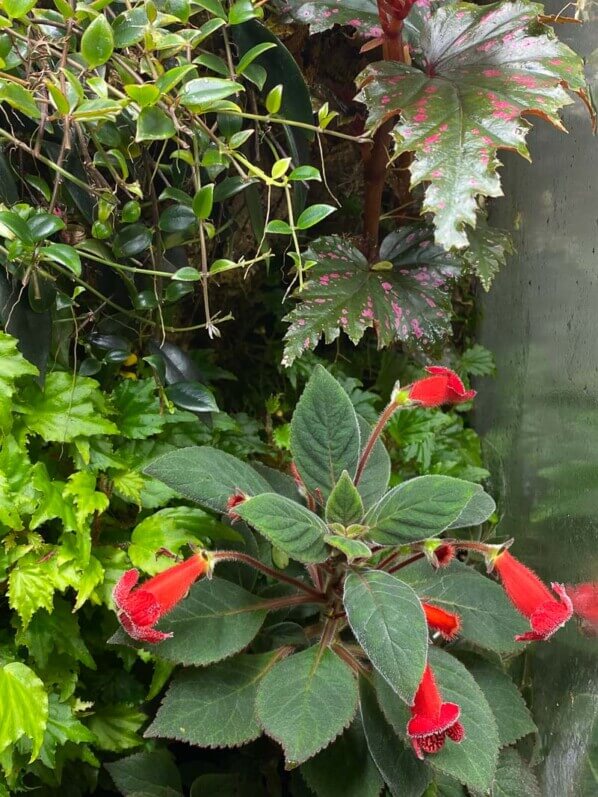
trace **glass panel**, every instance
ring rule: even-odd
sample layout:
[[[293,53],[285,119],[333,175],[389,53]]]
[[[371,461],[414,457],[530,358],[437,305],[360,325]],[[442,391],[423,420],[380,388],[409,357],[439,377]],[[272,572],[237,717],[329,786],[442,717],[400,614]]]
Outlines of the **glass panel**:
[[[482,303],[481,341],[496,354],[498,374],[494,382],[485,379],[476,411],[493,474],[494,490],[502,500],[501,534],[516,537],[515,551],[546,580],[578,583],[598,579],[598,142],[592,135],[584,106],[578,101],[565,112],[568,137],[538,121],[529,139],[534,164],[506,155],[503,176],[506,199],[494,202],[491,223],[514,230],[517,252]],[[551,642],[537,645],[529,656],[530,694],[541,735],[540,776],[545,797],[595,797],[598,793],[598,638],[585,637],[573,621]],[[598,95],[598,3],[588,0],[578,7],[587,24],[559,26],[559,34],[587,57],[589,77]],[[547,4],[552,13],[575,13],[575,5]]]

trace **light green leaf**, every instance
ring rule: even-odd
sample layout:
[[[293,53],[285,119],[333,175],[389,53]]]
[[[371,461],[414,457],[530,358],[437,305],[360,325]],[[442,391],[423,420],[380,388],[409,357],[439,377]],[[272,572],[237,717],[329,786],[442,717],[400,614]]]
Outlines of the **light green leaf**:
[[[78,744],[95,741],[94,735],[80,721],[73,713],[71,706],[67,703],[60,703],[58,695],[52,693],[49,697],[49,712],[42,746],[39,755],[43,764],[50,769],[56,768],[56,754],[58,747],[62,747],[68,742]]]
[[[15,381],[24,376],[38,376],[38,368],[24,358],[17,347],[17,339],[5,333],[0,330],[0,360],[3,364],[0,373],[0,428],[8,425],[11,409],[11,399],[15,391]]]
[[[326,204],[316,204],[307,208],[302,212],[297,220],[296,225],[298,229],[303,230],[311,228],[319,223],[337,210],[334,207]]]
[[[328,648],[322,650],[316,645],[277,663],[263,679],[258,690],[256,708],[259,721],[266,733],[281,744],[288,764],[293,765],[305,762],[333,741],[352,722],[357,706],[358,698],[356,681],[349,667]]]
[[[486,649],[501,653],[518,651],[520,643],[515,642],[515,635],[523,632],[527,626],[526,621],[516,612],[499,584],[468,566],[455,562],[447,569],[434,571],[425,563],[413,565],[403,571],[403,579],[411,584],[422,600],[428,601],[460,616],[461,620],[460,634],[462,638]]]
[[[496,724],[491,710],[480,688],[464,666],[455,658],[443,650],[431,646],[429,653],[429,660],[444,701],[454,702],[461,707],[460,721],[464,727],[465,738],[458,744],[448,740],[441,750],[427,758],[428,764],[435,769],[455,778],[472,790],[486,792],[490,787],[494,777],[500,744]],[[383,711],[397,733],[405,737],[410,708],[395,697],[385,680],[378,678],[376,684],[379,701]]]
[[[276,651],[258,655],[241,655],[207,668],[185,670],[175,677],[160,707],[155,719],[146,732],[145,736],[175,739],[202,747],[228,747],[242,745],[256,738],[262,733],[255,715],[255,703],[259,683],[280,656]]]
[[[421,797],[430,779],[430,769],[413,754],[412,750],[407,748],[385,717],[379,705],[375,690],[370,681],[362,677],[359,682],[360,712],[369,751],[393,797]]]
[[[429,475],[415,478],[402,483],[392,489],[370,510],[365,521],[371,528],[370,537],[379,543],[390,545],[408,541],[419,540],[439,535],[456,520],[467,506],[474,494],[483,490],[479,485],[452,477],[436,475]]]
[[[125,86],[125,91],[128,96],[142,108],[153,105],[160,97],[161,92],[159,87],[153,83],[143,84],[132,83]]]
[[[359,558],[368,558],[372,555],[368,545],[357,539],[351,539],[342,535],[330,534],[326,534],[324,540],[327,544],[341,551],[346,556],[349,561]]]
[[[177,492],[201,505],[222,513],[227,513],[227,500],[238,491],[250,496],[270,492],[270,485],[252,467],[233,456],[217,449],[207,446],[180,449],[163,455],[146,468],[144,472],[160,480]]]
[[[80,662],[90,669],[96,669],[94,660],[81,636],[77,616],[72,610],[72,606],[63,599],[56,597],[52,611],[46,609],[38,611],[32,618],[28,626],[17,633],[17,643],[27,648],[30,655],[41,670],[45,670],[54,655],[63,655],[76,662]]]
[[[95,68],[106,63],[112,54],[114,47],[114,39],[112,29],[106,18],[100,13],[87,28],[81,38],[81,54],[91,69]]]
[[[360,522],[363,518],[364,511],[362,499],[351,478],[345,469],[331,493],[326,504],[326,519],[327,523],[339,523],[345,527]]]
[[[165,421],[156,392],[156,383],[153,379],[133,380],[124,380],[119,383],[112,395],[112,400],[118,414],[116,420],[120,435],[133,439],[143,439],[158,434],[164,426]]]
[[[2,237],[15,238],[31,246],[34,242],[33,237],[30,232],[27,223],[14,211],[0,211],[0,234]],[[0,87],[3,85],[0,81]]]
[[[199,220],[206,220],[211,215],[213,204],[214,184],[212,183],[202,187],[195,195],[193,199],[192,206],[193,211]]]
[[[381,571],[360,571],[349,573],[345,582],[344,603],[349,623],[357,640],[368,655],[372,664],[383,676],[398,695],[404,700],[411,703],[422,677],[426,663],[428,643],[428,634],[426,620],[420,601],[412,588],[392,575]]]
[[[356,414],[352,404],[345,391],[323,366],[317,365],[294,411],[291,426],[291,452],[296,466],[308,490],[312,492],[319,489],[326,500],[345,469],[351,475],[355,474],[360,450],[360,432]]]
[[[335,742],[301,766],[301,774],[314,793],[319,797],[378,797],[383,785],[381,776],[369,752],[360,718],[358,715],[352,725]]]
[[[105,765],[115,784],[122,794],[140,797],[175,797],[182,794],[181,778],[177,767],[170,752],[164,749],[156,749],[149,751],[144,751]]]
[[[2,7],[6,14],[11,18],[22,18],[37,5],[37,0],[3,0]]]
[[[124,704],[99,706],[87,721],[89,729],[96,738],[96,746],[101,750],[117,752],[139,746],[143,741],[137,733],[148,717],[135,707]]]
[[[107,410],[106,402],[95,380],[58,371],[53,371],[47,375],[43,389],[36,385],[27,385],[19,394],[18,401],[15,405],[15,411],[22,414],[29,431],[39,435],[46,441],[70,442],[79,437],[118,433],[118,428],[106,418]]]
[[[31,119],[38,120],[41,118],[41,113],[32,92],[20,85],[6,80],[0,80],[0,100],[5,102]]]
[[[235,508],[235,512],[244,520],[267,538],[270,542],[293,558],[303,562],[322,562],[328,557],[323,538],[327,531],[325,523],[314,513],[294,501],[274,493],[266,493],[249,499]]]
[[[513,744],[526,735],[537,731],[536,726],[521,694],[512,680],[508,675],[491,664],[481,659],[477,659],[473,662],[467,661],[468,669],[480,687],[492,709],[497,725],[501,747]]]
[[[131,535],[131,543],[128,549],[128,554],[132,564],[152,576],[173,564],[171,558],[159,554],[163,548],[177,555],[181,548],[188,543],[199,543],[208,539],[233,541],[242,539],[231,527],[220,523],[211,516],[199,509],[182,506],[163,509],[147,517],[138,524]]]
[[[32,743],[31,762],[39,755],[43,740],[48,716],[48,698],[43,683],[30,668],[19,662],[12,662],[0,668],[0,704],[3,708],[0,712],[0,752],[18,741],[24,736],[28,737]]]
[[[72,497],[76,510],[76,517],[79,528],[84,527],[86,520],[96,514],[105,512],[109,505],[109,498],[104,492],[96,490],[97,482],[97,475],[90,471],[77,471],[70,476],[62,494]]]
[[[160,630],[173,633],[173,637],[151,648],[158,656],[172,662],[188,665],[204,666],[221,660],[238,652],[248,645],[258,632],[266,616],[266,610],[254,608],[261,603],[260,599],[233,583],[217,578],[201,580],[192,587],[189,594],[159,625]]]
[[[159,108],[151,106],[143,108],[139,115],[137,122],[137,126],[135,139],[137,142],[157,140],[166,140],[171,138],[176,135],[176,130],[173,121],[164,111]]]
[[[179,93],[179,100],[182,105],[197,113],[205,113],[223,100],[244,90],[242,85],[228,79],[208,77],[191,79],[181,89]]]
[[[10,607],[18,613],[25,628],[28,625],[34,613],[41,608],[46,609],[48,613],[52,613],[54,592],[57,575],[55,562],[51,558],[40,562],[40,556],[33,553],[30,553],[20,559],[11,570],[8,582],[8,594]]]

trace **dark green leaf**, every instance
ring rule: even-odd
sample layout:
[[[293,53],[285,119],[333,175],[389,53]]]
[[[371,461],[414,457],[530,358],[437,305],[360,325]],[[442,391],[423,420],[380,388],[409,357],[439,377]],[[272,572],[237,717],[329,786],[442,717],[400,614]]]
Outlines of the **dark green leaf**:
[[[34,241],[33,237],[26,222],[14,211],[0,211],[0,235],[7,238],[7,233],[11,233],[16,238],[26,244],[32,245]]]
[[[334,0],[289,0],[289,7],[294,19],[303,24],[309,24],[311,33],[320,33],[332,27],[336,24],[350,26],[356,29],[358,35],[368,38],[376,38],[381,36],[380,20],[375,0],[345,0],[341,5]]]
[[[417,477],[407,481],[390,490],[368,513],[366,521],[371,528],[371,537],[377,542],[390,545],[439,535],[459,517],[474,495],[483,490],[479,485],[452,477],[435,475]]]
[[[523,760],[517,751],[512,749],[508,749],[501,752],[493,784],[490,793],[492,797],[541,797],[541,790],[534,774],[530,768]]]
[[[213,393],[206,387],[197,382],[180,382],[166,388],[166,393],[169,399],[179,408],[198,413],[219,412]]]
[[[361,476],[358,486],[358,490],[361,496],[366,510],[379,501],[382,496],[386,493],[391,471],[390,457],[381,439],[378,438]],[[371,431],[369,424],[364,419],[358,415],[358,419],[361,435],[362,448],[369,438]]]
[[[509,676],[491,664],[481,659],[477,659],[473,662],[467,662],[468,668],[480,687],[492,709],[497,725],[501,747],[513,744],[524,736],[537,730],[530,713],[518,689]]]
[[[411,703],[422,677],[426,662],[428,643],[427,625],[421,603],[412,588],[392,575],[381,571],[351,571],[345,580],[344,604],[350,626],[358,642],[366,652],[371,662],[401,698]]]
[[[325,500],[345,470],[351,475],[355,473],[360,449],[360,433],[357,418],[350,399],[337,381],[319,364],[314,371],[294,411],[291,426],[291,452],[296,466],[308,490],[313,491],[319,488]]]
[[[165,232],[185,232],[197,224],[197,219],[191,208],[184,205],[171,205],[162,212],[159,219],[159,228]]]
[[[308,509],[285,497],[269,492],[249,499],[235,508],[235,512],[250,525],[266,537],[270,542],[293,558],[303,562],[321,562],[327,558],[327,550],[323,539],[328,529],[320,518]]]
[[[258,719],[266,733],[281,744],[288,764],[293,765],[303,763],[328,745],[347,727],[354,717],[358,700],[356,681],[349,667],[328,648],[321,649],[316,645],[277,663],[263,679],[258,690],[256,707]]]
[[[345,470],[331,492],[326,504],[326,521],[329,523],[339,523],[345,527],[362,521],[364,512],[362,500],[360,495],[347,471]]]
[[[152,242],[152,234],[150,229],[142,224],[130,224],[121,228],[114,238],[112,243],[112,247],[115,257],[120,258],[133,257],[148,249]]]
[[[187,598],[177,606],[159,625],[162,630],[173,633],[173,637],[153,647],[153,651],[161,658],[178,664],[202,666],[219,661],[238,652],[248,645],[257,633],[267,615],[265,610],[252,608],[261,602],[258,598],[235,584],[218,578],[201,580],[192,587]]]
[[[360,718],[358,715],[352,725],[332,744],[301,767],[301,774],[308,784],[318,797],[378,797],[383,784],[378,770],[369,752]]]
[[[302,212],[297,220],[296,225],[298,229],[303,230],[311,228],[321,222],[336,210],[333,206],[322,204],[317,204],[307,208]]]
[[[42,212],[38,212],[29,217],[27,224],[34,241],[38,242],[49,237],[58,231],[64,229],[65,225],[64,221],[58,216],[50,213]]]
[[[67,268],[77,276],[81,276],[81,262],[79,254],[73,247],[65,244],[51,243],[39,249],[41,257],[44,259],[59,263]]]
[[[255,703],[259,683],[280,656],[276,651],[259,655],[243,654],[203,669],[190,669],[179,673],[172,683],[153,722],[146,732],[145,736],[175,739],[202,747],[228,747],[242,745],[256,738],[262,733],[255,715]]]
[[[201,505],[222,513],[227,513],[227,500],[234,494],[240,492],[250,496],[271,492],[270,485],[249,465],[229,454],[208,446],[185,448],[170,452],[160,457],[145,469],[146,473],[157,478],[179,493]]]
[[[459,615],[461,619],[460,635],[465,639],[483,648],[502,653],[515,652],[520,644],[515,641],[515,635],[523,632],[527,626],[526,621],[514,609],[500,586],[490,578],[483,576],[472,568],[456,562],[447,569],[434,572],[426,563],[414,565],[404,571],[403,578],[412,585],[421,598]]]
[[[105,765],[117,787],[123,795],[134,795],[148,797],[170,797],[170,795],[182,794],[182,787],[179,773],[172,756],[167,750],[161,749],[149,751],[144,751]]]
[[[240,84],[228,79],[208,77],[192,79],[182,87],[179,93],[179,99],[181,104],[195,112],[200,113],[208,111],[210,107],[222,100],[239,93],[244,90]]]

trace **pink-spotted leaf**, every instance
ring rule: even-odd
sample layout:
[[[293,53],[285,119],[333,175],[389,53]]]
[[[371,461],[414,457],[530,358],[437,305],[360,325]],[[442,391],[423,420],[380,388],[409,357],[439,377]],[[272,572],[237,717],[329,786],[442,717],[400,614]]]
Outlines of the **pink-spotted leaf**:
[[[308,3],[304,0],[288,0],[285,8],[296,21],[309,25],[311,33],[319,33],[333,27],[335,24],[354,27],[360,36],[369,37],[381,37],[382,31],[378,15],[376,0],[312,0]]]
[[[358,77],[359,97],[368,107],[368,129],[376,128],[388,118],[400,114],[400,121],[393,130],[397,154],[408,151],[416,153],[411,166],[411,186],[427,183],[422,211],[435,213],[436,242],[448,249],[468,246],[467,226],[476,226],[477,197],[502,195],[496,154],[499,149],[511,149],[529,158],[525,138],[530,125],[522,117],[523,113],[537,115],[562,128],[557,112],[573,101],[567,89],[584,95],[582,59],[555,37],[551,29],[539,21],[542,5],[517,0],[478,7],[469,3],[448,2],[426,14],[410,14],[410,24],[419,29],[417,36],[410,31],[410,40],[418,39],[412,49],[413,65],[389,61],[370,64]]]
[[[299,295],[300,302],[285,318],[290,324],[285,337],[286,342],[283,363],[288,366],[306,350],[314,349],[322,336],[328,344],[333,342],[343,330],[356,345],[369,327],[376,331],[379,348],[397,340],[404,341],[417,340],[421,345],[441,339],[450,331],[450,304],[447,288],[448,280],[459,273],[459,265],[456,257],[433,244],[431,229],[419,224],[391,234],[381,244],[379,262],[371,264],[350,241],[339,236],[328,236],[315,239],[304,256],[317,263],[308,272],[310,278]]]

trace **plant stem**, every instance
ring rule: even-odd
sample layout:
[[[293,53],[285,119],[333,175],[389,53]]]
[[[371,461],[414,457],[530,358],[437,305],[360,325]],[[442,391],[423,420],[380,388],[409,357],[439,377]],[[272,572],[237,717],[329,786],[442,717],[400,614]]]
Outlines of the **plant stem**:
[[[367,152],[364,147],[364,227],[363,234],[365,255],[372,263],[378,255],[379,237],[379,228],[388,157],[388,152],[391,140],[391,132],[395,124],[395,120],[392,116],[380,126],[374,135],[373,144]],[[404,62],[405,58],[401,29],[398,29],[396,37],[384,40],[384,59]]]
[[[357,675],[369,675],[369,670],[360,663],[346,648],[339,644],[334,644],[332,650],[352,668]]]
[[[297,594],[288,596],[266,600],[256,603],[251,604],[245,611],[253,611],[264,610],[271,611],[298,605],[322,602],[305,594]]]
[[[268,115],[264,115],[249,113],[244,111],[240,112],[232,110],[227,113],[245,118],[270,124],[277,124],[309,130],[318,134],[322,134],[358,143],[362,143],[372,141],[368,136],[354,136],[336,131],[326,129],[319,126],[293,120],[272,117]]]
[[[287,583],[301,590],[312,598],[318,602],[325,602],[325,598],[322,592],[317,591],[301,581],[269,567],[250,555],[235,551],[220,550],[212,552],[211,557],[214,562],[223,561],[239,561],[265,574],[282,582]]]
[[[364,469],[368,461],[374,447],[378,439],[386,424],[400,405],[391,399],[391,400],[382,413],[373,429],[360,458],[357,468],[354,483],[357,486],[363,474]]]
[[[401,562],[388,570],[387,572],[390,574],[397,572],[402,569],[419,560],[426,555],[423,553],[418,553]]]

